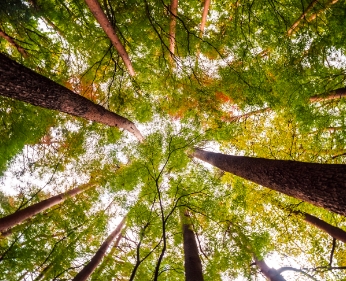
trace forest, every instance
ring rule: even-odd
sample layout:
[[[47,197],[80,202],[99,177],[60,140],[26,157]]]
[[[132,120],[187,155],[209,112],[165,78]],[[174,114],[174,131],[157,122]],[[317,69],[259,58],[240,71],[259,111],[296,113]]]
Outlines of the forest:
[[[132,280],[241,281],[346,280],[346,2],[341,0],[186,0],[9,0],[1,2],[0,17],[0,280],[12,281],[67,280]]]

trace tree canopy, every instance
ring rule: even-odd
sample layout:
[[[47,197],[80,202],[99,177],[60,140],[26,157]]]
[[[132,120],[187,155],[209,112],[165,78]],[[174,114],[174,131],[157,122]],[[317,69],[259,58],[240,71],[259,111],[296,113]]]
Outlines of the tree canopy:
[[[1,4],[0,17],[0,201],[0,251],[0,280],[73,280],[93,260],[98,260],[88,280],[191,280],[191,270],[202,270],[203,280],[346,280],[346,247],[343,241],[346,229],[346,218],[329,210],[339,210],[343,205],[331,207],[311,203],[323,201],[323,196],[339,197],[329,187],[339,182],[322,168],[324,193],[314,194],[310,185],[304,187],[311,196],[305,201],[299,196],[291,197],[211,166],[193,157],[196,149],[237,156],[302,162],[346,165],[346,82],[346,29],[346,6],[344,1],[332,0],[310,1],[284,0],[280,1],[226,0],[219,1],[135,0],[122,1],[104,0],[11,0]],[[40,203],[54,200],[61,200],[3,229],[1,222],[27,212]],[[110,115],[121,119],[118,123],[105,121]],[[322,221],[329,231],[310,221]],[[305,183],[304,172],[296,181]],[[280,173],[270,173],[270,177],[280,177]],[[188,252],[192,244],[194,253]],[[96,119],[95,110],[101,113]]]

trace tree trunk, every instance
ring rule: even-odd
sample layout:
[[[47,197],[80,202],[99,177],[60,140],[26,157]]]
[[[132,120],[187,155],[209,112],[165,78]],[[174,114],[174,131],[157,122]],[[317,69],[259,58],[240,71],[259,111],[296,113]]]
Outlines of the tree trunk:
[[[270,268],[269,267],[263,260],[258,260],[256,256],[254,256],[255,263],[256,265],[261,271],[265,277],[266,277],[271,281],[286,281],[284,277],[280,275],[280,274],[276,269]]]
[[[106,239],[100,247],[99,249],[87,265],[74,277],[73,281],[82,281],[87,280],[87,279],[93,272],[100,263],[105,255],[108,248],[113,241],[120,232],[123,227],[125,223],[126,218],[124,218],[116,228]]]
[[[304,212],[300,211],[289,210],[292,211],[290,212],[298,215],[302,215],[302,217],[305,221],[314,226],[327,233],[334,238],[343,242],[346,243],[346,231],[345,231],[326,222],[314,216]]]
[[[183,218],[183,243],[185,263],[185,281],[203,281],[202,264],[199,255],[196,241],[195,236],[188,218]],[[189,216],[186,213],[185,216]]]
[[[28,55],[26,51],[14,41],[14,39],[7,34],[2,30],[0,28],[0,37],[4,38],[6,40],[20,52],[22,56],[26,58]]]
[[[107,18],[106,14],[103,11],[98,1],[96,0],[85,0],[85,1],[89,8],[92,13],[109,38],[119,54],[128,70],[128,71],[131,76],[135,76],[135,72],[132,65],[131,61],[125,48],[121,42],[120,41],[114,29],[111,24]]]
[[[330,92],[327,96],[323,96],[319,95],[311,97],[310,98],[310,102],[316,102],[329,100],[340,99],[346,97],[346,88],[344,87],[345,88],[340,88]]]
[[[337,0],[333,0],[331,1],[328,3],[327,3],[325,7],[317,12],[310,16],[307,21],[309,22],[313,20],[317,17],[322,13],[326,11],[326,10],[330,8],[330,6],[331,6],[337,3],[339,1]]]
[[[171,60],[172,64],[174,60],[175,47],[176,39],[175,41],[176,33],[176,21],[178,6],[178,0],[171,0],[171,4],[170,9],[171,17],[169,33],[169,39],[170,45],[169,43],[169,48]]]
[[[141,141],[143,140],[142,135],[133,123],[127,119],[114,113],[109,111],[104,108],[58,84],[51,80],[23,66],[10,59],[3,54],[0,54],[0,94],[8,97],[26,102],[41,107],[56,110],[97,122],[110,126],[122,128],[132,133]]]
[[[199,149],[194,149],[193,156],[211,164],[223,170],[266,187],[326,209],[339,214],[346,216],[346,165],[338,164],[329,164],[307,163],[294,161],[266,159],[262,158],[254,158],[242,156],[234,156],[204,151]]]
[[[202,16],[201,25],[200,24],[201,37],[203,34],[205,26],[208,13],[210,5],[211,0],[205,0],[204,5]]]
[[[8,230],[4,233],[7,233],[9,228],[10,228],[39,213],[66,200],[66,199],[74,196],[94,186],[94,183],[88,183],[76,188],[52,197],[18,211],[13,214],[7,216],[0,219],[0,231],[1,231]]]
[[[294,31],[298,26],[301,21],[302,20],[306,17],[307,13],[318,3],[318,0],[313,0],[308,6],[307,8],[302,14],[295,22],[287,32],[287,35],[290,36],[292,35]]]

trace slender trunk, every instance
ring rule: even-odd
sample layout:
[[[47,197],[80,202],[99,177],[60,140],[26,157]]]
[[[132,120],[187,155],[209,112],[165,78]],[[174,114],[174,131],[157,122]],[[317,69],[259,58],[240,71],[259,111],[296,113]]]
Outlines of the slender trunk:
[[[108,110],[77,94],[47,78],[19,64],[0,53],[0,94],[11,98],[19,100],[38,106],[63,112],[89,120],[98,122],[107,125],[122,128],[132,133],[141,141],[143,140],[142,135],[133,123],[127,119]]]
[[[13,214],[7,216],[0,219],[0,232],[8,229],[41,212],[66,200],[66,199],[74,196],[96,185],[92,183],[88,183],[76,188],[52,197],[18,211]]]
[[[204,5],[202,16],[201,24],[200,26],[201,36],[203,35],[205,26],[208,13],[210,5],[211,0],[205,0]]]
[[[286,281],[286,280],[276,269],[272,268],[271,268],[262,260],[258,260],[256,256],[254,256],[255,263],[258,268],[260,269],[264,276],[268,278],[271,281]]]
[[[307,163],[294,161],[266,159],[262,158],[254,158],[242,156],[234,156],[204,151],[199,149],[194,149],[193,156],[211,164],[223,170],[266,187],[326,209],[339,214],[346,216],[346,165],[340,164],[329,164]]]
[[[302,20],[306,17],[307,13],[318,3],[318,0],[313,0],[308,6],[307,8],[302,14],[294,23],[291,27],[287,32],[287,35],[290,36],[291,36],[294,31],[298,26]]]
[[[185,263],[185,281],[203,281],[202,264],[199,256],[198,249],[194,233],[192,229],[192,225],[189,218],[185,218],[189,216],[185,214],[183,218],[183,243]]]
[[[291,210],[291,212],[295,214],[302,215],[302,217],[305,221],[314,226],[327,233],[334,238],[343,242],[346,243],[346,231],[345,231],[326,222],[314,216],[304,212],[300,211],[295,211]]]
[[[171,4],[170,9],[171,17],[169,33],[169,39],[170,45],[169,43],[169,48],[171,60],[172,63],[174,60],[175,47],[176,39],[175,41],[176,33],[176,21],[178,6],[178,0],[171,0]]]
[[[0,37],[4,38],[6,40],[20,52],[22,56],[26,58],[28,55],[26,51],[14,41],[14,39],[7,34],[2,30],[0,28]]]
[[[85,0],[85,1],[93,15],[109,38],[119,54],[128,70],[128,71],[131,76],[135,76],[135,72],[128,54],[120,40],[111,24],[107,18],[106,14],[105,14],[97,0]]]
[[[73,281],[82,281],[87,280],[87,279],[93,272],[100,263],[105,255],[108,248],[113,241],[120,232],[122,229],[125,223],[126,218],[124,218],[116,228],[106,239],[100,247],[88,264],[74,277]]]
[[[104,259],[104,260],[95,273],[97,275],[101,273],[109,261],[111,261],[111,258],[115,252],[118,248],[119,243],[122,238],[123,238],[122,233],[120,233],[117,238],[112,248],[105,258]]]
[[[337,0],[333,0],[328,3],[327,4],[324,8],[315,13],[308,18],[308,22],[312,21],[313,20],[317,17],[322,13],[326,11],[331,6],[337,3],[339,1]]]

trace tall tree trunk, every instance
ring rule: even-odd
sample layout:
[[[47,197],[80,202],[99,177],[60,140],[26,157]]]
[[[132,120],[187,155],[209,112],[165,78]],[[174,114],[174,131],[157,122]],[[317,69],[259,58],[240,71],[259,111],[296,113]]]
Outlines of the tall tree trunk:
[[[340,99],[346,97],[346,87],[342,88],[340,88],[332,91],[325,96],[319,95],[310,97],[310,102],[316,102],[329,100]]]
[[[313,14],[308,18],[308,22],[309,22],[313,20],[317,17],[322,13],[326,11],[331,6],[337,3],[339,1],[337,0],[333,0],[329,2],[329,4],[328,2],[324,8]]]
[[[19,45],[14,41],[14,39],[7,34],[2,30],[0,28],[0,37],[4,38],[7,41],[18,50],[19,54],[20,52],[22,56],[26,58],[28,55],[26,51]]]
[[[102,263],[95,272],[96,275],[100,274],[103,270],[107,264],[108,263],[111,261],[111,258],[114,254],[117,249],[121,239],[123,238],[122,233],[120,233],[117,238],[112,248],[105,258],[104,257],[104,261]]]
[[[85,0],[85,1],[89,8],[92,13],[109,38],[119,54],[128,70],[128,71],[131,76],[135,76],[135,72],[128,54],[120,40],[111,24],[107,18],[106,14],[105,14],[97,0]]]
[[[205,26],[208,13],[210,5],[211,0],[205,0],[204,5],[202,16],[201,24],[200,26],[201,36],[203,35]]]
[[[170,10],[171,16],[170,26],[169,33],[169,43],[170,41],[169,47],[171,62],[172,64],[174,60],[175,49],[176,39],[175,41],[176,35],[176,21],[178,6],[178,0],[171,0]]]
[[[271,281],[286,281],[284,277],[275,269],[274,268],[270,268],[263,260],[258,260],[256,256],[254,256],[255,263],[258,268],[260,269],[264,276],[265,276]]]
[[[20,210],[12,214],[7,216],[0,219],[0,232],[8,229],[41,212],[66,200],[66,199],[74,196],[96,185],[93,183],[88,183],[76,188],[52,197],[30,206],[26,208]]]
[[[125,223],[126,218],[124,218],[116,228],[106,239],[100,247],[99,249],[87,265],[74,277],[73,281],[82,281],[87,280],[87,279],[93,272],[100,263],[105,255],[108,248],[113,241],[120,232],[122,229]]]
[[[199,255],[195,235],[192,229],[192,225],[189,218],[185,212],[185,219],[182,215],[183,221],[183,243],[185,263],[185,281],[203,281],[202,264]]]
[[[346,216],[346,165],[340,164],[329,164],[307,163],[294,161],[280,160],[275,160],[260,158],[254,158],[242,156],[232,156],[195,149],[193,153],[193,156],[211,164],[223,170],[266,187],[326,209],[339,214]]]
[[[108,110],[79,95],[51,80],[19,64],[0,53],[0,95],[23,101],[41,107],[56,110],[97,122],[110,126],[122,128],[133,134],[141,141],[143,140],[142,135],[133,123],[127,119]]]
[[[300,211],[289,210],[291,211],[289,212],[299,215],[301,215],[303,220],[314,226],[327,233],[334,238],[343,242],[346,243],[346,231],[345,231],[326,222],[314,216],[304,212]]]
[[[291,36],[300,23],[306,16],[309,11],[318,3],[318,0],[313,0],[308,6],[307,8],[302,14],[294,23],[291,27],[287,32],[287,35],[290,36]]]

